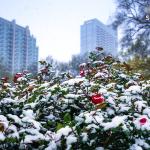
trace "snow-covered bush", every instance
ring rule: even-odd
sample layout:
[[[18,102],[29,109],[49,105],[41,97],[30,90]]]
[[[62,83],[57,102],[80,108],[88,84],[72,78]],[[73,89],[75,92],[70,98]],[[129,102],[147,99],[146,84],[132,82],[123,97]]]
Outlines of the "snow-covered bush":
[[[92,149],[101,150],[105,149],[112,150],[124,150],[128,149],[133,150],[141,150],[150,149],[150,81],[142,80],[141,75],[137,73],[132,74],[129,65],[116,60],[110,56],[102,56],[102,48],[97,51],[92,52],[88,63],[81,64],[79,67],[79,76],[73,78],[69,73],[64,73],[56,76],[52,70],[50,65],[43,61],[41,63],[43,66],[36,79],[32,79],[29,74],[20,74],[15,76],[14,84],[10,84],[4,77],[1,81],[0,92],[0,149],[44,149],[48,150],[63,149]]]

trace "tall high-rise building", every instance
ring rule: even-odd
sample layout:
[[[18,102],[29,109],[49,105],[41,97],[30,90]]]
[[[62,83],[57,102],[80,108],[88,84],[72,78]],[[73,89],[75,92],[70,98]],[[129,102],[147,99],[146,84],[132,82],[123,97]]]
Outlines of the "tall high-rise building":
[[[8,73],[12,74],[23,71],[24,70],[28,70],[32,72],[32,73],[36,73],[38,69],[38,48],[36,45],[36,39],[30,33],[29,27],[28,26],[24,28],[24,27],[21,26],[16,24],[15,20],[11,21],[6,20],[0,17],[0,63],[3,63]]]
[[[95,50],[96,47],[101,47],[106,51],[104,52],[114,55],[118,54],[117,53],[117,31],[112,28],[111,26],[105,25],[103,23],[96,19],[92,19],[92,20],[85,21],[83,25],[81,25],[80,32],[80,53],[81,55],[87,52],[89,52],[93,50]]]

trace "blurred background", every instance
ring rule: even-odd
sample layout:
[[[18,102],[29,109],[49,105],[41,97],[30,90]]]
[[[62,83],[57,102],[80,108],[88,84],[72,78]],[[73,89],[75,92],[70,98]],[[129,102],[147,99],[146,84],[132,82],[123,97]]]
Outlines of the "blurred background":
[[[122,61],[126,61],[130,64],[133,71],[142,73],[145,79],[150,78],[150,0],[81,0],[65,0],[61,1],[57,0],[21,0],[0,0],[0,75],[1,77],[6,76],[12,77],[15,73],[27,70],[35,74],[37,73],[40,67],[38,61],[41,60],[45,60],[52,64],[54,70],[60,72],[68,71],[75,75],[78,73],[78,68],[79,64],[88,61],[88,54],[97,47],[103,47],[104,53],[112,55]]]

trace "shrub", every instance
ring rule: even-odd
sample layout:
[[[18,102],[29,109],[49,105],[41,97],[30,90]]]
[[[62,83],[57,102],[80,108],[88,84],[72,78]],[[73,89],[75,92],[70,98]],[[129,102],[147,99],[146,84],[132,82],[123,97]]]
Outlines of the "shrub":
[[[63,149],[94,149],[101,150],[105,149],[112,150],[124,150],[128,149],[132,150],[143,149],[150,149],[150,101],[150,81],[142,80],[140,73],[132,73],[128,64],[116,60],[110,56],[101,56],[102,51],[95,51],[91,53],[89,62],[80,65],[80,71],[82,70],[84,73],[79,72],[80,75],[73,79],[69,73],[64,73],[57,76],[51,70],[51,66],[42,61],[43,67],[35,80],[26,74],[18,78],[16,82],[12,85],[3,81],[1,84],[0,91],[0,149],[44,149],[48,150]]]

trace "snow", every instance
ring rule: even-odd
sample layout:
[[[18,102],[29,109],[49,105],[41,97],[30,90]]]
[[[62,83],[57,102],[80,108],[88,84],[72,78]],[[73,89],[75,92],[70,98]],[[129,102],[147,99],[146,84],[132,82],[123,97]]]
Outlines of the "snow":
[[[14,132],[10,134],[9,133],[8,137],[13,137],[19,139],[19,132],[18,134],[17,129],[15,125],[11,125],[6,129],[9,131]]]
[[[84,132],[84,133],[81,134],[82,140],[83,142],[87,142],[88,138],[88,134]]]
[[[113,99],[116,98],[117,95],[118,97],[117,93],[111,92],[106,91],[108,92],[102,95],[107,96],[109,97],[107,98],[112,97]]]
[[[28,80],[24,77],[20,77],[16,80],[19,82],[23,81],[27,81]]]
[[[67,126],[63,128],[62,128],[57,131],[56,137],[59,139],[60,139],[62,135],[67,136],[71,131],[72,133],[72,129],[68,126]]]
[[[134,104],[138,111],[141,112],[143,108],[144,108],[148,107],[146,106],[147,102],[145,101],[137,101],[135,102],[134,103]]]
[[[38,130],[40,130],[41,126],[41,124],[33,119],[32,119],[28,117],[25,117],[21,119],[23,123],[28,123],[32,125],[32,126]]]
[[[4,83],[3,85],[6,87],[11,87],[11,84],[9,83]]]
[[[49,115],[44,117],[50,120],[54,120],[55,118],[56,117],[52,114]]]
[[[113,109],[109,108],[106,109],[106,110],[109,115],[114,115],[115,111]]]
[[[140,139],[139,137],[138,139],[135,139],[135,144],[132,145],[132,146],[130,147],[130,150],[143,150],[143,148],[145,149],[150,149],[150,145],[148,143],[146,143],[144,139]],[[144,147],[142,148],[142,147]]]
[[[80,96],[76,94],[68,94],[64,96],[66,97],[64,98],[68,98],[69,100],[69,98],[74,99],[76,99]]]
[[[103,88],[100,88],[99,91],[99,93],[103,94],[107,94],[107,89]]]
[[[92,115],[89,113],[84,113],[85,119],[85,123],[92,123],[93,119]]]
[[[21,125],[22,124],[21,120],[18,116],[10,114],[6,115],[9,116],[7,117],[13,119],[15,123],[17,123]]]
[[[50,109],[54,109],[54,107],[52,106],[47,107]]]
[[[84,122],[84,119],[83,118],[79,116],[75,116],[75,120],[78,122],[78,126],[79,125]]]
[[[13,130],[11,131],[17,132],[17,129],[15,125],[10,125],[8,128],[8,130]]]
[[[104,150],[104,148],[102,147],[98,147],[94,150]]]
[[[51,131],[47,131],[45,134],[45,139],[46,141],[55,140],[55,137],[56,133]]]
[[[119,112],[127,112],[130,108],[130,106],[129,108],[127,104],[120,104],[118,105],[119,107]]]
[[[116,105],[115,104],[114,98],[109,96],[107,99],[107,102],[112,105]]]
[[[104,77],[103,78],[109,75],[106,74],[101,72],[97,72],[99,73],[96,73],[94,77],[96,78],[100,77]]]
[[[141,87],[137,85],[132,85],[134,86],[130,86],[125,92],[129,92],[133,94],[137,94],[141,93]]]
[[[5,98],[1,100],[0,103],[1,104],[5,104],[16,103],[16,101],[10,98]]]
[[[102,124],[104,128],[104,130],[107,130],[111,128],[115,128],[119,126],[119,125],[124,123],[124,122],[127,117],[128,116],[115,116],[112,120],[111,122],[103,123]]]
[[[46,148],[44,149],[47,150],[57,150],[57,146],[55,142],[53,141],[52,141],[48,144],[50,145]]]
[[[21,142],[26,143],[31,143],[35,141],[43,140],[44,138],[45,137],[41,134],[37,134],[39,135],[26,135],[24,141]]]
[[[106,85],[106,88],[110,89],[108,88],[114,88],[116,84],[117,83],[110,83]]]
[[[147,115],[147,117],[148,115],[150,119],[150,108],[146,107],[148,108],[146,108],[143,110],[143,114]]]
[[[5,137],[3,133],[1,131],[0,134],[0,141],[4,141],[5,139]]]
[[[85,67],[86,65],[86,63],[83,63],[78,66],[80,67]]]
[[[77,140],[77,138],[75,136],[71,135],[70,134],[67,138],[67,142],[66,140],[67,145],[71,145],[71,144],[76,142]]]
[[[46,82],[42,84],[39,88],[47,87],[51,84],[48,82]]]
[[[127,75],[123,74],[119,74],[120,77],[126,79],[127,77]]]
[[[149,86],[150,88],[148,81],[138,81],[138,76],[133,77],[125,74],[119,70],[117,71],[110,72],[106,69],[101,70],[94,68],[94,63],[101,63],[103,62],[95,62],[90,66],[93,67],[94,71],[91,75],[89,79],[78,77],[74,79],[61,79],[60,84],[53,84],[53,79],[51,82],[43,81],[43,84],[38,84],[36,79],[34,83],[29,81],[23,90],[18,90],[20,85],[23,89],[21,83],[14,85],[15,88],[7,87],[10,91],[10,95],[12,98],[7,97],[0,100],[0,107],[1,105],[0,114],[0,121],[1,128],[0,135],[0,142],[11,137],[17,138],[21,141],[20,145],[29,146],[34,150],[32,142],[36,141],[40,144],[37,149],[42,149],[43,143],[46,144],[46,150],[56,150],[62,148],[62,143],[66,150],[74,149],[78,149],[78,147],[74,147],[79,143],[79,149],[82,149],[84,146],[98,150],[104,150],[100,145],[99,141],[106,141],[105,137],[98,135],[103,135],[107,132],[109,134],[114,133],[115,136],[121,132],[125,135],[120,137],[120,141],[125,140],[124,136],[128,135],[129,139],[133,139],[129,143],[130,150],[139,150],[143,149],[147,150],[150,149],[149,142],[150,138],[148,134],[150,130],[150,110],[148,98]],[[93,94],[92,89],[95,85],[98,89],[98,93],[102,95],[105,99],[106,107],[101,109],[92,103],[91,102],[89,97]],[[34,102],[29,103],[27,96],[20,98],[19,92],[23,92],[28,90],[28,86],[34,86],[34,90],[28,93],[29,98],[32,98],[33,94],[37,94]],[[67,112],[71,114],[72,123],[68,125],[68,123],[64,123],[64,116]],[[94,79],[98,77],[108,77],[108,72],[110,77],[114,77],[106,82],[100,82]],[[113,149],[113,147],[116,141],[112,139],[107,148]],[[63,123],[63,127],[57,130],[57,122]],[[61,91],[52,94],[52,93],[57,87]],[[63,96],[61,97],[62,91],[68,92]],[[125,83],[122,85],[123,78],[125,79]],[[81,85],[75,88],[76,84]],[[54,122],[55,120],[55,123],[51,125],[48,124]],[[88,96],[84,95],[84,90]],[[116,77],[112,75],[116,73]],[[15,96],[15,92],[17,92],[17,96]],[[5,109],[6,104],[8,109]],[[127,147],[127,144],[122,146]],[[50,86],[52,82],[53,86]],[[41,139],[44,142],[40,142]]]
[[[75,117],[76,122],[77,120],[77,125],[79,125],[84,122],[87,124],[94,123],[101,123],[103,120],[104,119],[101,113],[97,111],[91,111],[90,113],[88,112],[81,113],[80,115]],[[93,128],[91,127],[97,128],[97,126],[94,126],[94,124],[91,125],[90,126],[89,124],[88,129]]]
[[[93,64],[104,64],[104,62],[100,60],[98,61],[94,61]]]
[[[0,121],[8,122],[7,118],[5,116],[1,115],[0,116]]]
[[[129,150],[143,150],[142,147],[138,146],[137,144],[133,144],[130,148]]]
[[[147,149],[150,149],[150,145],[147,143],[146,143],[144,139],[143,139],[137,138],[139,139],[135,139],[135,143],[140,146],[142,146]]]
[[[24,129],[24,128],[20,130],[19,133],[25,133],[23,132],[34,135],[38,135],[39,133],[40,132],[36,129],[32,128],[28,128]]]
[[[118,99],[123,102],[127,102],[127,104],[130,100],[130,97],[129,97],[125,95],[124,96],[120,96]]]
[[[103,114],[98,114],[94,116],[94,123],[100,123],[98,124],[102,123],[102,122],[104,119],[102,115]]]
[[[122,85],[116,85],[117,89],[121,89],[120,90],[124,88],[124,86]]]
[[[29,118],[34,119],[35,118],[34,115],[33,110],[29,109],[25,110],[23,110],[23,115],[28,117]]]
[[[74,103],[74,99],[63,99],[63,102],[66,104],[73,104]]]
[[[90,84],[88,80],[85,80],[83,84],[85,87],[90,87]]]
[[[61,84],[64,85],[66,85],[67,84],[71,86],[73,86],[73,85],[84,81],[84,78],[74,78],[76,79],[71,79],[67,81],[65,81]]]
[[[98,126],[97,125],[93,123],[94,124],[90,124],[85,128],[88,130],[92,128],[98,129],[100,127]]]

